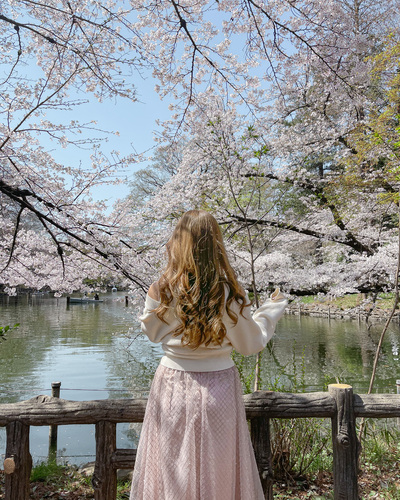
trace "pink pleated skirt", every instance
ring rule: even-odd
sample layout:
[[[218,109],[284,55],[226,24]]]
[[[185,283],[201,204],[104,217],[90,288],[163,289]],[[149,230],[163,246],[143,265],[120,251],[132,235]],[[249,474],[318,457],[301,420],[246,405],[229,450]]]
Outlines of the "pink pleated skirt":
[[[248,429],[242,397],[242,389],[236,367],[214,372],[192,372],[172,369],[160,365],[157,369],[151,387],[137,453],[136,463],[133,475],[130,500],[264,500],[263,493]]]

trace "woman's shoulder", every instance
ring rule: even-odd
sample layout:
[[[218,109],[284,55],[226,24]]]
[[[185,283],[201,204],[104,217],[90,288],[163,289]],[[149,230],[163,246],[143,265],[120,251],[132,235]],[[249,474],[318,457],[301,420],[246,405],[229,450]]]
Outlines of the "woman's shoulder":
[[[248,293],[244,287],[239,283],[237,283],[236,291],[234,287],[231,288],[228,283],[225,283],[225,303],[230,299],[230,307],[237,308],[241,308],[243,304],[247,306],[251,304],[251,302],[248,296]]]

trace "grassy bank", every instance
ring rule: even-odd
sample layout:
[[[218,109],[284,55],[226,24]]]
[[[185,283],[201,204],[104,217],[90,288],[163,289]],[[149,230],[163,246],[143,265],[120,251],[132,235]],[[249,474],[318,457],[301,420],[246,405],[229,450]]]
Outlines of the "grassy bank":
[[[374,304],[374,298],[372,295],[362,294],[348,294],[341,297],[318,296],[314,295],[304,296],[299,298],[300,303],[307,304],[322,304],[344,310],[353,309],[360,306],[364,307],[367,310],[373,307],[383,310],[391,310],[394,303],[394,293],[381,293],[376,296]]]

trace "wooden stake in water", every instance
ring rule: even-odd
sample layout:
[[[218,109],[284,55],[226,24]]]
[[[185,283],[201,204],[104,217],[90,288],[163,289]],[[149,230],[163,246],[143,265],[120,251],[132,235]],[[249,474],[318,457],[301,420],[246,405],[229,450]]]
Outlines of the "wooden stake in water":
[[[49,461],[54,461],[57,457],[57,449],[58,425],[51,425],[49,428],[49,450],[48,457]],[[60,392],[61,382],[52,382],[52,397],[59,398],[60,396]]]
[[[400,394],[400,379],[396,380],[397,395],[398,394]],[[400,429],[400,417],[397,417],[397,425]]]
[[[256,356],[255,375],[254,382],[254,386],[253,390],[256,391],[260,390],[259,389],[260,381],[260,353],[257,353]],[[255,300],[256,307],[258,310],[259,306],[259,302],[257,292],[255,285],[254,274],[253,276],[253,288]]]

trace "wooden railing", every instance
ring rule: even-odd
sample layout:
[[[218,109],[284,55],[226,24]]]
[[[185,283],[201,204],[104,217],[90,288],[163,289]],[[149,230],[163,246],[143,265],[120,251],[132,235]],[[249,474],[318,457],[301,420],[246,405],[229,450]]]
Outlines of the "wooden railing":
[[[5,486],[5,500],[27,500],[29,496],[29,480],[32,463],[29,447],[29,427],[80,424],[95,424],[96,460],[93,478],[94,496],[95,500],[116,500],[117,469],[133,469],[135,461],[135,449],[116,449],[116,424],[124,422],[142,422],[146,405],[146,399],[123,399],[75,402],[48,396],[39,396],[29,400],[13,404],[0,404],[0,426],[6,426],[7,434],[4,468],[6,473]],[[332,422],[334,499],[359,500],[357,478],[359,445],[356,434],[356,418],[361,417],[377,418],[400,417],[400,394],[383,394],[363,395],[353,394],[352,387],[344,384],[332,384],[327,392],[307,393],[285,393],[260,391],[244,396],[246,414],[251,423],[251,436],[266,500],[272,499],[273,475],[271,464],[271,456],[269,418],[294,418],[307,417],[330,418]]]

